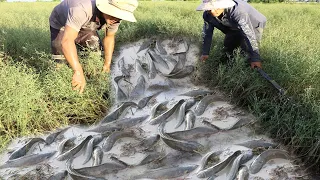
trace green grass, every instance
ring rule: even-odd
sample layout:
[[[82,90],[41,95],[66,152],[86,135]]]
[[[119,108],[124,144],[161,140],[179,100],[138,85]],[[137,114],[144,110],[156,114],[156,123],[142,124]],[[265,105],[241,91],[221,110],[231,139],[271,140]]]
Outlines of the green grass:
[[[274,88],[255,71],[247,67],[243,58],[236,56],[235,61],[232,67],[217,62],[221,54],[223,35],[219,30],[215,32],[210,58],[206,63],[199,63],[199,77],[201,82],[212,87],[217,87],[232,97],[232,102],[250,110],[260,119],[260,126],[263,132],[285,144],[293,152],[302,157],[307,166],[319,170],[320,148],[319,144],[320,130],[320,83],[319,79],[320,73],[320,51],[318,44],[320,37],[319,4],[252,4],[266,16],[268,20],[260,50],[262,55],[264,70],[275,80],[287,90],[287,96],[293,99],[288,100],[279,96]],[[72,91],[70,86],[71,70],[65,66],[56,71],[54,64],[50,62],[50,44],[48,18],[52,8],[58,3],[41,3],[0,3],[0,79],[1,83],[0,100],[0,140],[2,148],[14,137],[38,133],[71,123],[91,123],[100,119],[107,110],[110,99],[103,100],[103,94],[110,92],[109,77],[99,72],[102,66],[102,60],[93,54],[87,59],[82,59],[88,81],[85,92],[82,96]],[[117,48],[122,44],[153,36],[160,36],[168,38],[187,36],[200,46],[201,40],[202,14],[194,10],[199,2],[141,2],[136,12],[137,23],[131,23],[123,22],[117,35]]]

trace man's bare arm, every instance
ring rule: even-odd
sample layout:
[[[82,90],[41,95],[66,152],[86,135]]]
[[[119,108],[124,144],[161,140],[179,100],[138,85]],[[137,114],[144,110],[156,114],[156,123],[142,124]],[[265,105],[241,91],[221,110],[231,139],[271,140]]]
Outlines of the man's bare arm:
[[[113,50],[114,52],[115,36],[115,32],[106,32],[106,34],[103,40],[104,52],[105,60],[103,68],[103,72],[110,72],[110,67],[112,58]]]
[[[78,32],[72,28],[67,25],[65,26],[64,35],[61,42],[62,46],[62,50],[66,59],[73,70],[74,71],[82,71],[82,68],[80,63],[79,63],[76,46],[75,45],[75,39],[77,38],[78,34]]]
[[[78,32],[74,29],[67,25],[66,24],[64,32],[64,35],[61,42],[62,48],[63,53],[67,61],[73,70],[74,74],[72,78],[72,84],[73,90],[80,90],[80,93],[82,93],[84,89],[86,82],[84,77],[83,70],[78,58],[77,51],[75,44],[75,40],[78,36]]]

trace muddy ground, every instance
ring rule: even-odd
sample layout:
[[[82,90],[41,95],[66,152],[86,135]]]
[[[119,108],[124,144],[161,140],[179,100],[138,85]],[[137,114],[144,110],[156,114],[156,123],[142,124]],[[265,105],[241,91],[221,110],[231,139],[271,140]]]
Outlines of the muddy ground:
[[[158,124],[152,125],[148,119],[133,127],[136,130],[140,129],[137,137],[127,137],[119,139],[114,145],[110,151],[103,153],[103,162],[111,162],[110,157],[113,156],[129,164],[137,164],[150,152],[155,151],[169,155],[173,157],[182,156],[169,164],[165,162],[162,164],[153,163],[140,166],[127,168],[114,173],[106,174],[105,179],[125,180],[132,178],[136,175],[143,174],[147,174],[151,168],[172,167],[188,165],[200,165],[201,159],[206,153],[219,150],[223,151],[218,160],[223,160],[237,150],[249,150],[251,149],[237,144],[252,140],[262,139],[268,142],[274,142],[266,136],[256,134],[253,127],[257,125],[257,119],[247,112],[229,103],[227,98],[221,93],[216,90],[212,90],[202,85],[198,85],[195,81],[198,77],[196,65],[200,50],[186,39],[176,39],[158,40],[158,44],[152,43],[150,47],[157,53],[158,46],[162,46],[166,53],[161,55],[168,65],[167,69],[162,66],[160,62],[154,62],[155,66],[158,70],[155,77],[151,79],[148,70],[148,63],[152,61],[147,49],[139,50],[144,43],[149,40],[145,39],[121,47],[119,54],[113,61],[112,74],[112,79],[119,76],[123,75],[120,61],[123,61],[125,69],[129,71],[130,77],[122,78],[119,82],[119,86],[125,95],[129,97],[121,102],[117,97],[117,86],[114,82],[114,102],[109,112],[113,111],[124,101],[132,101],[138,103],[141,98],[160,92],[159,94],[151,99],[146,106],[141,109],[137,108],[130,108],[120,116],[121,118],[132,117],[137,117],[151,114],[151,110],[154,105],[161,102],[168,101],[166,108],[169,109],[181,99],[190,99],[191,97],[180,94],[199,89],[210,91],[213,96],[218,98],[207,106],[203,114],[195,116],[195,120],[194,127],[205,127],[204,120],[222,129],[227,129],[231,128],[240,120],[244,120],[242,126],[231,130],[226,130],[202,137],[188,140],[196,141],[206,147],[199,153],[189,154],[183,153],[168,146],[164,141],[160,140],[148,151],[144,151],[140,146],[140,142],[145,138],[159,134]],[[66,170],[66,161],[57,161],[57,155],[56,155],[39,164],[27,167],[0,169],[0,174],[3,179],[47,179],[52,175],[62,171]],[[293,157],[290,159],[273,159],[267,162],[257,174],[250,174],[249,179],[307,179],[302,169],[297,165],[293,163]],[[62,132],[51,145],[47,145],[40,143],[33,146],[28,152],[28,154],[34,154],[50,152],[56,150],[60,142],[67,138],[76,137],[75,144],[79,144],[84,138],[90,135],[99,134],[86,131],[97,126],[93,125],[90,127],[76,126],[72,126],[63,133]],[[188,76],[181,78],[166,77],[163,75],[169,74],[175,66],[174,62],[179,60],[179,58],[185,58],[185,66],[194,66],[194,71]],[[168,120],[164,128],[166,133],[177,131],[181,131],[185,129],[184,122],[179,128],[175,129],[177,122],[177,111]],[[83,165],[86,151],[82,150],[73,161],[72,168],[90,167],[92,164],[92,159]],[[185,173],[181,176],[172,179],[201,179],[197,177],[198,168],[188,173]],[[15,150],[22,147],[28,137],[16,140],[7,148],[10,150]],[[230,165],[217,174],[217,179],[225,179],[230,170]],[[132,89],[140,89],[136,86],[141,75],[145,81],[144,87],[134,93]],[[1,155],[2,162],[6,162],[11,153],[6,152]],[[254,152],[255,156],[244,164],[249,167],[259,152]],[[189,109],[194,112],[197,108],[199,101]],[[140,59],[142,70],[139,66],[137,59]],[[282,150],[281,144],[275,147]],[[42,137],[47,137],[48,133]],[[101,146],[103,142],[97,145]]]

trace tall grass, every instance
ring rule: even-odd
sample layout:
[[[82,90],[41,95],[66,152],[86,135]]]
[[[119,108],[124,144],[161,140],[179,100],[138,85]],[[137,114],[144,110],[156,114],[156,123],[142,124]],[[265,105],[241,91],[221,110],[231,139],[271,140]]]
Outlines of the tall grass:
[[[210,58],[204,63],[199,63],[200,81],[210,86],[219,88],[232,97],[233,102],[250,110],[261,120],[260,127],[265,133],[282,142],[293,152],[302,157],[307,166],[319,169],[320,105],[319,58],[320,54],[318,46],[320,39],[319,6],[315,4],[252,4],[266,16],[268,20],[260,50],[262,55],[264,70],[283,87],[287,90],[287,95],[290,99],[278,96],[276,90],[255,71],[249,68],[241,56],[236,56],[231,67],[219,62],[223,41],[223,33],[215,31]],[[65,66],[56,71],[54,64],[49,61],[49,32],[48,17],[52,9],[58,3],[0,3],[0,47],[4,55],[0,56],[1,63],[0,76],[1,86],[0,133],[1,145],[16,136],[37,133],[71,123],[91,123],[102,117],[108,107],[109,100],[103,100],[105,92],[110,93],[108,76],[99,72],[103,61],[93,54],[87,59],[82,59],[85,68],[88,81],[85,94],[81,96],[71,90],[70,86],[71,70]],[[170,38],[187,36],[200,46],[201,41],[202,13],[194,11],[199,2],[141,2],[135,14],[139,22],[135,23],[122,22],[117,37],[117,48],[122,44],[144,38],[159,36]]]

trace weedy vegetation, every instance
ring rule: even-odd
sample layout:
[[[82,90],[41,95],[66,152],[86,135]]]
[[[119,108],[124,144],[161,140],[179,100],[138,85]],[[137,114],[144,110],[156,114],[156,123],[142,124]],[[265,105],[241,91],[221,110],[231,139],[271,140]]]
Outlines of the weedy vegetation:
[[[217,30],[215,32],[210,59],[203,63],[198,61],[198,68],[199,72],[198,81],[212,87],[217,87],[231,97],[233,103],[248,109],[259,119],[259,129],[264,133],[286,145],[288,149],[302,158],[307,167],[314,168],[319,171],[320,159],[320,68],[320,50],[317,45],[320,39],[319,5],[315,4],[251,4],[267,17],[268,21],[264,32],[260,50],[262,56],[264,69],[271,77],[287,90],[286,96],[282,97],[278,95],[276,90],[254,70],[250,69],[245,59],[237,52],[231,63],[227,63],[220,59],[223,42],[223,34]],[[70,80],[73,72],[65,65],[58,68],[50,59],[50,38],[48,18],[53,8],[58,2],[37,2],[35,3],[0,3],[0,109],[0,144],[2,149],[15,137],[40,134],[58,127],[70,124],[89,124],[99,120],[104,116],[111,102],[109,97],[112,92],[109,76],[101,73],[102,61],[99,54],[91,53],[81,58],[87,78],[87,84],[84,94],[80,95],[71,90]],[[189,37],[200,47],[203,21],[201,12],[194,11],[199,2],[141,2],[136,12],[137,23],[131,23],[123,22],[117,35],[116,49],[123,44],[154,36],[160,36],[164,38]]]

